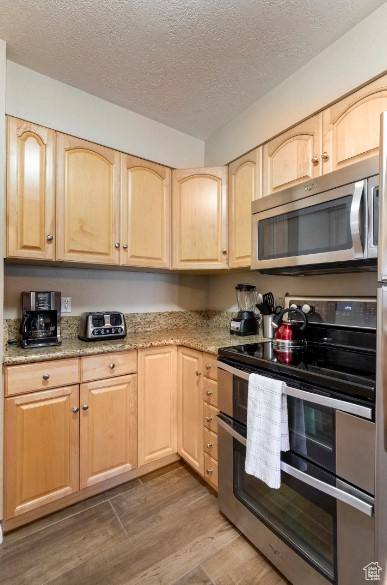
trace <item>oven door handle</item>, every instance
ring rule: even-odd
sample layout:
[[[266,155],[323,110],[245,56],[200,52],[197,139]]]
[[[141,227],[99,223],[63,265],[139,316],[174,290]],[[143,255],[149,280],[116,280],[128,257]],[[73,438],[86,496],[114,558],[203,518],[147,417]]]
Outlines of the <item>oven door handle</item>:
[[[350,506],[371,517],[374,515],[374,507],[373,503],[374,499],[370,496],[366,496],[360,491],[341,480],[337,479],[337,483],[342,486],[343,489],[326,483],[282,461],[281,460],[280,467],[282,471],[315,489],[333,497],[338,500],[345,503]],[[222,428],[230,435],[244,446],[247,444],[246,438],[244,437],[229,425],[221,416],[217,416],[218,427]],[[359,498],[360,494],[364,497]]]
[[[371,421],[373,417],[373,412],[371,407],[364,406],[354,403],[306,391],[288,386],[285,383],[284,392],[289,396],[314,404],[327,407],[360,417]],[[218,367],[238,377],[248,381],[249,377],[249,373],[224,363],[218,361]]]
[[[361,228],[360,224],[361,216],[360,209],[361,211],[361,203],[364,195],[365,189],[365,181],[363,180],[361,181],[357,181],[355,185],[351,207],[350,212],[350,228],[355,258],[363,258],[364,254],[360,230]]]

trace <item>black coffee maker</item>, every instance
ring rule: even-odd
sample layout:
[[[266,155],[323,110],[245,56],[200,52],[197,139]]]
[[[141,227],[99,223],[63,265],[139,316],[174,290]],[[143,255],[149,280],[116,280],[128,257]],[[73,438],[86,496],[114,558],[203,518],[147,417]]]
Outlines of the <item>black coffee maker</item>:
[[[21,321],[20,330],[22,347],[26,348],[52,346],[61,344],[60,324],[61,314],[61,293],[53,291],[30,291],[21,293]]]

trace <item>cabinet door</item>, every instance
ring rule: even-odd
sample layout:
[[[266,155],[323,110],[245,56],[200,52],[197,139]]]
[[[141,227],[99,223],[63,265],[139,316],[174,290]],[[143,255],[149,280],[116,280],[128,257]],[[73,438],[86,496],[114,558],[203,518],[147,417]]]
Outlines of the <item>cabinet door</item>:
[[[173,191],[173,261],[172,268],[178,269],[185,268],[227,268],[227,167],[178,170],[172,171]]]
[[[188,463],[199,473],[203,475],[204,466],[203,443],[203,406],[202,373],[203,361],[201,352],[185,348],[178,348],[178,452],[182,457]]]
[[[326,173],[365,159],[378,153],[380,138],[380,114],[387,109],[387,75],[386,75],[341,100],[323,112],[323,172]]]
[[[75,385],[52,390],[48,390],[5,399],[5,483],[5,518],[9,519],[75,492],[79,489],[79,386]]]
[[[55,131],[14,118],[9,117],[7,132],[7,256],[12,257],[54,260],[54,198],[55,188],[54,173]]]
[[[76,138],[58,133],[57,138],[57,260],[110,264],[119,264],[119,215],[120,193],[120,153],[110,149]]]
[[[139,377],[138,408],[138,466],[143,465],[177,452],[177,393],[176,389],[177,375],[177,352],[176,347],[162,347],[140,350],[138,355]]]
[[[80,485],[82,489],[121,474],[137,467],[137,375],[129,375],[106,380],[81,384],[80,389]]]
[[[121,200],[121,264],[131,266],[154,267],[170,268],[170,184],[171,170],[165,167],[127,155],[121,154],[122,187]]]
[[[321,150],[322,146],[322,113],[312,117],[277,137],[267,143],[263,147],[263,197],[316,177],[322,174]]]
[[[261,166],[262,148],[260,147],[229,165],[229,268],[250,267],[251,263],[251,202],[261,196]]]

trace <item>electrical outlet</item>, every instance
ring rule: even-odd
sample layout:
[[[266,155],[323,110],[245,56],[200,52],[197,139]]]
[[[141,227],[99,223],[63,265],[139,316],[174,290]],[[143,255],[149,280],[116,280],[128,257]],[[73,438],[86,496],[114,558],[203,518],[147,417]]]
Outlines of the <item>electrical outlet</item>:
[[[71,313],[71,297],[62,297],[61,300],[61,312],[64,313]]]

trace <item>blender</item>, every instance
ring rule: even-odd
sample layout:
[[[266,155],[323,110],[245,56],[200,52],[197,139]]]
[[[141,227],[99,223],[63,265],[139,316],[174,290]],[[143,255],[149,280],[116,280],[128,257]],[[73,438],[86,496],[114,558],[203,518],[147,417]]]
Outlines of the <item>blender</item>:
[[[238,284],[235,288],[238,306],[238,310],[237,317],[231,320],[230,329],[230,333],[242,336],[257,334],[258,330],[258,319],[255,311],[255,307],[257,302],[257,291],[255,285],[245,284]]]

